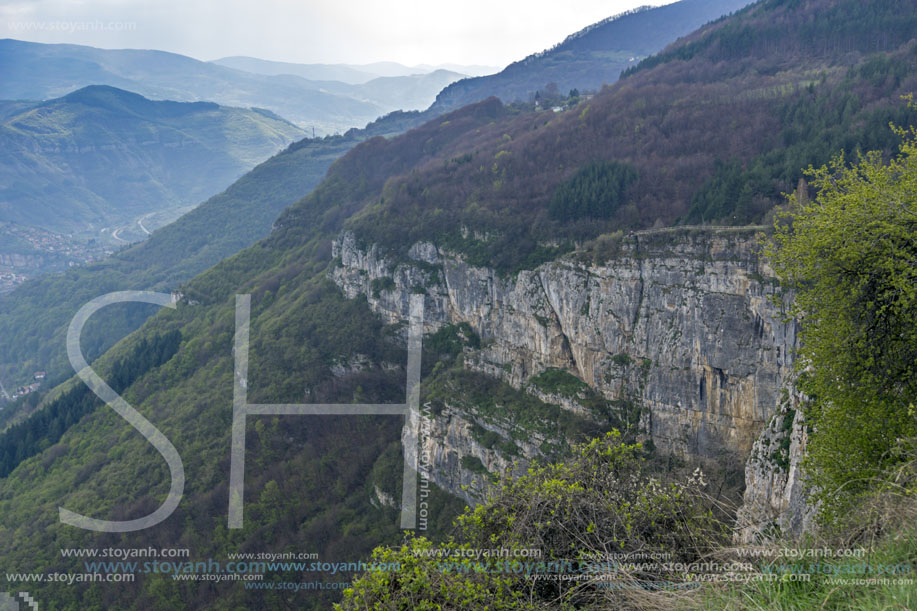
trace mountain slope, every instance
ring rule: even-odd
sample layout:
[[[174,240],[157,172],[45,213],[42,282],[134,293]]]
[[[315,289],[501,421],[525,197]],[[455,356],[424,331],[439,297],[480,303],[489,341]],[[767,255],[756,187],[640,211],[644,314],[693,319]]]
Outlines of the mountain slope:
[[[271,113],[222,107],[212,103],[154,102],[136,94],[106,86],[91,86],[51,101],[39,103],[6,119],[0,126],[0,181],[5,187],[0,193],[4,202],[0,220],[65,233],[98,235],[100,229],[126,223],[141,215],[166,208],[190,205],[212,194],[285,145],[304,135],[300,129]]]
[[[203,207],[187,218],[199,218],[206,231],[187,231],[181,228],[186,219],[180,221],[175,233],[183,238],[169,241],[171,246],[181,246],[175,250],[138,246],[127,251],[139,253],[125,270],[110,276],[136,279],[115,283],[101,282],[106,266],[100,265],[80,281],[86,292],[72,293],[55,289],[53,281],[34,284],[19,294],[6,298],[5,313],[0,310],[0,327],[9,339],[5,346],[0,346],[0,378],[9,385],[26,382],[32,371],[39,370],[55,371],[55,379],[69,371],[61,348],[51,338],[59,338],[70,313],[75,312],[84,297],[103,287],[141,288],[152,286],[171,286],[234,252],[227,244],[245,245],[266,234],[274,214],[302,192],[270,199],[271,203],[262,214],[251,217],[251,224],[239,223],[236,210],[247,210],[247,206],[239,206],[216,213],[217,207]],[[421,121],[421,116],[393,115],[390,119],[368,127],[367,132],[350,132],[344,140],[326,140],[327,151],[316,155],[321,158],[327,153],[329,157],[305,173],[317,177],[311,173],[325,170],[333,155],[341,154],[354,144],[371,135],[382,133],[392,134]],[[62,47],[25,45],[25,52],[50,54],[50,64],[53,72],[54,58],[61,55]],[[235,240],[236,230],[214,233],[210,230],[225,222],[244,227],[246,238]],[[140,321],[140,317],[125,323],[110,326],[112,333],[109,337],[118,337]],[[186,58],[166,54],[169,67],[183,73]],[[206,257],[191,256],[187,265],[180,263],[171,254],[176,252],[209,253]],[[113,62],[120,57],[120,62],[130,67],[137,59],[129,55],[124,57],[103,54],[99,56]],[[444,112],[443,105],[435,105],[422,116],[430,118]],[[547,65],[542,63],[518,74],[523,79]],[[0,51],[6,45],[14,49],[26,44],[13,41],[0,41]],[[42,310],[46,315],[36,319],[29,315],[30,308]],[[367,66],[367,70],[392,70],[391,65]],[[10,103],[0,108],[5,112],[13,112],[19,105]],[[273,178],[278,183],[297,180],[287,175]],[[373,82],[386,86],[398,80],[382,78]],[[287,65],[268,63],[279,72],[286,71]],[[201,240],[206,236],[215,241],[210,247],[205,247]],[[483,87],[476,95],[489,96],[489,88]],[[78,277],[83,272],[71,271],[67,277]],[[84,48],[77,48],[77,57],[88,51]],[[257,195],[246,202],[262,201],[261,197]],[[397,128],[382,127],[390,123],[401,125]],[[98,345],[107,347],[111,344],[107,339]],[[26,343],[25,337],[41,338]],[[578,39],[591,40],[588,36],[573,36]],[[149,57],[140,54],[143,61],[151,61]],[[113,263],[119,270],[121,263]],[[163,285],[163,278],[171,279]],[[548,79],[537,77],[542,82]]]
[[[569,440],[624,422],[653,439],[682,440],[677,416],[689,425],[685,446],[733,434],[728,418],[754,424],[770,415],[756,412],[743,398],[778,384],[774,368],[786,367],[793,331],[768,298],[776,289],[757,259],[751,228],[669,228],[586,241],[597,234],[675,220],[692,210],[695,195],[729,194],[730,183],[717,182],[719,167],[765,173],[742,213],[758,219],[780,199],[770,191],[796,187],[801,159],[819,163],[838,148],[890,144],[881,133],[890,118],[904,125],[917,121],[897,96],[917,86],[916,30],[911,27],[889,40],[889,54],[854,44],[836,54],[750,55],[747,73],[704,53],[644,69],[567,112],[521,112],[491,99],[430,121],[398,138],[367,140],[337,161],[317,188],[282,214],[271,236],[186,283],[177,310],[164,310],[98,362],[106,376],[122,367],[142,371],[142,348],[181,334],[176,354],[142,374],[124,393],[174,444],[186,463],[186,495],[176,514],[147,532],[100,535],[59,525],[58,506],[112,520],[142,516],[159,506],[170,480],[159,456],[108,409],[92,409],[59,436],[14,440],[36,450],[0,482],[0,509],[5,517],[0,554],[13,571],[77,572],[86,566],[59,553],[65,547],[188,547],[195,561],[226,560],[231,553],[314,551],[327,562],[364,559],[374,543],[398,543],[395,508],[402,468],[398,418],[254,416],[248,430],[245,529],[226,529],[234,374],[235,294],[251,294],[251,373],[245,385],[252,403],[393,403],[405,397],[405,312],[410,295],[422,295],[428,310],[422,376],[426,453],[435,458],[438,478],[457,494],[534,457],[562,455]],[[131,608],[328,608],[329,592],[252,590],[235,584],[187,582],[147,574],[117,588],[43,583],[35,593],[65,608],[90,605]],[[853,20],[861,3],[848,0],[765,2],[698,34],[799,16],[835,10]],[[861,26],[872,40],[906,12],[890,5]],[[348,274],[358,292],[349,300],[327,278]],[[303,570],[268,572],[270,583],[301,582]],[[650,387],[665,392],[637,405],[627,393]],[[350,574],[314,571],[307,578],[338,583]],[[731,220],[744,200],[728,198],[719,220]],[[430,514],[447,523],[454,506],[430,506]],[[578,253],[539,268],[538,264],[579,245]],[[552,369],[532,369],[539,354],[552,356]],[[763,364],[736,359],[736,353],[760,355]],[[725,452],[712,458],[741,466]],[[685,349],[674,356],[664,350],[672,343]],[[724,414],[724,404],[746,408]]]
[[[49,384],[65,379],[72,372],[65,353],[65,335],[70,319],[84,303],[104,293],[119,290],[170,290],[268,234],[276,217],[282,209],[309,192],[322,178],[332,162],[358,143],[370,137],[397,134],[423,121],[422,113],[394,113],[362,130],[352,130],[345,135],[299,141],[256,167],[221,193],[212,197],[176,221],[156,231],[145,241],[131,246],[96,264],[69,270],[63,274],[31,280],[7,295],[0,295],[0,333],[5,338],[0,344],[0,380],[11,390],[29,380],[34,371],[47,371]],[[140,305],[113,306],[116,315],[103,312],[86,328],[98,339],[87,351],[91,360],[138,326],[153,310]],[[0,412],[0,421],[7,421],[18,411],[15,406]]]
[[[380,540],[393,541],[399,536],[397,514],[385,497],[396,493],[402,468],[399,440],[401,424],[398,418],[379,417],[300,419],[296,422],[268,419],[256,426],[249,461],[245,529],[226,531],[223,494],[212,487],[220,481],[229,441],[226,383],[232,377],[231,327],[235,306],[225,298],[236,291],[236,280],[249,279],[256,294],[252,316],[252,400],[275,403],[298,397],[307,386],[312,400],[330,402],[364,401],[403,402],[406,352],[399,327],[381,324],[362,303],[345,299],[322,274],[331,254],[326,230],[336,224],[335,215],[316,194],[312,199],[317,222],[296,236],[300,244],[286,248],[277,242],[250,247],[182,288],[190,298],[177,309],[154,316],[142,333],[147,343],[132,335],[94,365],[106,375],[117,369],[135,370],[134,360],[144,358],[143,345],[158,345],[163,337],[202,338],[146,372],[124,392],[134,405],[154,419],[184,457],[187,482],[182,514],[154,529],[118,536],[117,546],[141,547],[172,539],[225,562],[236,549],[263,549],[278,542],[318,554],[321,559],[352,560]],[[148,463],[147,483],[167,477],[138,436],[129,435],[129,449],[116,439],[125,431],[104,410],[89,408],[82,420],[58,441],[46,436],[40,443],[56,445],[62,461],[51,467],[55,474],[34,488],[32,523],[16,542],[5,536],[0,543],[0,557],[20,571],[32,566],[80,564],[41,553],[26,561],[19,556],[19,546],[50,550],[47,526],[56,521],[57,504],[68,503],[76,511],[91,513],[104,509],[93,499],[56,501],[53,481],[79,464],[100,464],[107,448],[124,447],[130,460],[121,466],[132,472]],[[179,598],[187,608],[277,606],[272,594],[239,588],[213,595],[158,576],[115,593],[99,592],[106,605],[145,609],[174,607]],[[444,532],[458,506],[430,485],[430,532]],[[20,486],[28,460],[0,482],[5,529],[24,517],[5,494]],[[35,594],[42,600],[55,600],[63,607],[92,599],[93,593],[54,585]],[[327,609],[330,592],[297,596],[297,608]],[[114,471],[85,472],[111,491],[125,483]],[[491,120],[487,113],[465,117],[462,128],[474,129]],[[129,512],[157,504],[159,483]],[[70,439],[91,431],[97,440],[77,448]],[[332,579],[316,571],[317,580],[337,582],[353,572],[343,569]],[[75,546],[89,533],[75,531],[66,537]],[[386,170],[365,168],[368,181]],[[134,389],[145,383],[147,390],[136,396]],[[356,455],[346,447],[351,443],[361,448]],[[312,460],[325,461],[316,471]],[[289,376],[292,366],[302,374]]]
[[[566,112],[524,113],[468,135],[425,165],[388,179],[384,188],[362,195],[371,209],[348,224],[361,239],[402,255],[416,240],[431,240],[465,254],[470,262],[491,265],[508,272],[531,267],[600,234],[687,221],[738,224],[760,221],[785,193],[795,189],[805,166],[825,163],[840,149],[853,156],[858,149],[894,150],[898,138],[887,128],[889,121],[907,125],[915,114],[899,98],[915,88],[917,23],[911,1],[871,7],[872,20],[861,19],[861,3],[818,1],[799,8],[794,3],[762,2],[702,30],[665,52],[675,59],[638,72]],[[820,42],[796,46],[795,41],[808,38],[806,27],[770,28],[773,18],[792,22],[798,12],[836,19],[855,14],[864,31],[826,55]],[[678,59],[679,49],[691,48],[691,39],[718,39],[722,32],[742,31],[741,40],[753,40],[759,29],[773,33],[775,40],[739,48],[723,62],[720,45],[712,45],[686,59]],[[397,140],[379,156],[387,160],[402,152]],[[874,56],[877,37],[893,52]],[[786,43],[775,52],[762,51],[780,43]],[[820,23],[814,18],[799,23]]]
[[[20,295],[7,298],[7,315],[0,314],[0,329],[4,329],[11,341],[0,352],[0,379],[5,379],[8,384],[25,382],[32,370],[53,370],[56,377],[67,372],[67,365],[63,358],[62,345],[52,348],[49,343],[50,337],[59,337],[66,322],[65,312],[75,312],[80,302],[76,295],[66,297],[53,288],[53,282],[34,285]],[[138,254],[130,268],[130,273],[137,281],[117,285],[126,288],[141,288],[145,286],[162,286],[164,276],[180,282],[190,276],[177,272],[172,263],[162,263],[162,257],[169,254],[158,252],[154,257],[148,247],[140,246],[130,250],[149,254]],[[218,257],[206,257],[207,265],[212,265],[222,256],[227,256],[236,251],[227,248],[222,238],[233,233],[212,235],[208,232],[179,231],[183,238],[172,243],[188,245],[188,249],[182,248],[174,252],[194,252],[197,247]],[[421,120],[421,116],[398,115],[389,118],[389,123],[401,123],[398,129],[382,127],[388,123],[381,120],[377,126],[370,125],[366,132],[350,132],[346,140],[325,141],[336,154],[342,154],[349,147],[367,137],[381,133],[393,134],[409,125],[417,125]],[[247,244],[266,233],[274,216],[280,208],[269,207],[270,213],[251,222],[252,231],[239,244]],[[210,219],[204,224],[209,227],[215,227],[222,222],[236,218],[232,210],[223,211],[221,216],[208,214],[209,207],[203,207],[193,215]],[[374,79],[368,86],[388,88],[400,96],[399,87],[403,82],[396,77]],[[259,60],[251,60],[257,63],[258,69],[276,73],[285,73],[290,66],[281,63],[267,62],[267,67]],[[28,307],[39,307],[50,314],[38,321],[32,320],[26,312]],[[83,278],[81,284],[90,290],[79,295],[88,295],[97,287],[117,286],[106,282],[101,284]],[[431,118],[445,111],[443,105],[435,105],[422,116]],[[206,234],[219,241],[211,247],[203,249],[200,240]],[[26,348],[21,339],[33,335],[42,339]],[[113,329],[112,338],[126,332],[130,326],[115,325]],[[197,274],[207,266],[175,265]],[[287,200],[272,199],[273,205],[284,205],[294,200],[296,195]],[[393,70],[391,66],[367,66],[367,70]],[[520,76],[525,78],[545,65],[539,64]],[[491,95],[485,86],[475,95]],[[247,61],[237,67],[256,69]],[[145,267],[155,271],[151,276],[144,272]],[[40,321],[42,331],[36,333],[35,326]],[[279,182],[293,178],[274,178]],[[252,58],[227,58],[234,61]],[[427,78],[439,78],[435,73]],[[57,304],[54,308],[48,307],[49,303]],[[106,348],[111,343],[101,342]],[[341,84],[329,84],[339,88]],[[70,272],[75,276],[82,272]],[[50,315],[52,309],[58,314]]]
[[[331,133],[366,124],[384,113],[374,104],[319,91],[317,87],[298,77],[276,77],[245,72],[167,52],[139,50],[108,50],[69,44],[42,44],[5,39],[0,41],[0,99],[45,99],[58,97],[89,85],[108,85],[132,91],[153,99],[215,102],[225,106],[256,107],[266,108],[300,125],[314,126],[322,133]]]
[[[495,75],[462,80],[445,89],[437,98],[436,105],[449,110],[494,95],[506,102],[529,101],[536,91],[544,89],[546,84],[554,82],[563,94],[572,89],[596,90],[617,80],[622,70],[634,65],[635,61],[661,50],[670,43],[707,22],[744,7],[751,0],[682,0],[662,7],[645,7],[609,18],[572,35],[554,47],[514,63]]]

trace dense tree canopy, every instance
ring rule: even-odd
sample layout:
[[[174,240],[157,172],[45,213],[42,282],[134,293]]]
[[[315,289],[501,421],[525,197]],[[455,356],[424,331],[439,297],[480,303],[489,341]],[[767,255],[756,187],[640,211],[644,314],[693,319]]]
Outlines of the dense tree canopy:
[[[812,398],[809,419],[813,429],[809,447],[809,468],[827,516],[843,507],[836,502],[868,487],[870,481],[892,462],[900,439],[917,434],[917,419],[912,408],[917,401],[917,156],[917,130],[895,130],[904,138],[898,155],[886,163],[879,152],[868,153],[851,166],[840,155],[830,165],[808,171],[819,194],[812,201],[793,196],[790,211],[778,221],[775,234],[767,250],[779,275],[796,291],[795,313],[804,323],[799,365],[803,371],[801,386]]]
[[[593,161],[584,165],[569,179],[558,186],[548,206],[548,211],[553,218],[563,221],[571,221],[583,218],[608,219],[624,203],[627,189],[637,178],[637,172],[631,165],[615,162]]]

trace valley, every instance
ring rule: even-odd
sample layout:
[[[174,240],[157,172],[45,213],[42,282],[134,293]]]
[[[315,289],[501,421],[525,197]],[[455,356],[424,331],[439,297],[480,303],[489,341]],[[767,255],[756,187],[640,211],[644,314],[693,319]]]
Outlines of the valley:
[[[913,488],[917,479],[917,298],[914,254],[917,250],[917,6],[913,0],[761,0],[755,3],[687,0],[603,20],[494,74],[459,80],[429,71],[440,92],[426,110],[399,110],[341,134],[313,136],[288,115],[203,102],[162,102],[97,84],[52,101],[3,105],[4,128],[21,152],[7,165],[10,176],[47,176],[47,158],[92,146],[56,169],[95,188],[87,206],[19,187],[22,206],[0,207],[11,265],[57,265],[65,271],[20,283],[0,298],[0,429],[0,557],[8,567],[6,587],[61,609],[706,609],[911,608],[915,590],[906,579],[864,585],[874,564],[916,571]],[[181,70],[251,70],[245,78],[281,95],[280,80],[340,77],[326,95],[358,96],[375,86],[403,106],[416,92],[401,73],[371,78],[366,65],[296,64],[232,57]],[[63,552],[110,549],[189,550],[181,576]],[[169,205],[124,202],[126,171],[76,166],[83,158],[120,152]],[[74,340],[70,322],[85,303],[117,291],[154,291],[154,301],[105,306]],[[98,115],[91,145],[45,126],[59,124],[74,105]],[[256,565],[231,581],[221,567],[240,558],[292,558],[307,550],[309,561]],[[24,582],[23,574],[103,573],[110,583]],[[94,236],[101,258],[63,244],[71,236]],[[106,385],[86,386],[72,368],[84,358]],[[806,565],[778,553],[838,550]],[[240,121],[258,135],[258,149],[234,134]],[[111,530],[87,528],[73,513],[116,525]],[[193,136],[185,117],[213,120]],[[367,415],[364,407],[397,404],[388,415]],[[156,129],[158,158],[140,145]],[[234,141],[224,158],[200,154]],[[22,88],[57,83],[18,76]],[[116,57],[79,48],[72,57]],[[121,398],[106,405],[100,387]],[[172,87],[164,75],[146,86]],[[127,528],[155,515],[155,525]]]

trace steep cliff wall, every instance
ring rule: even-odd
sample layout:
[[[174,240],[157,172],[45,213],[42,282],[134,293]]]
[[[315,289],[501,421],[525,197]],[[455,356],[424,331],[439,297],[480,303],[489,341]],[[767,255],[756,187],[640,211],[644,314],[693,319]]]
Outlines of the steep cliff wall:
[[[344,233],[333,245],[337,264],[331,276],[349,298],[364,295],[374,310],[391,322],[407,320],[411,294],[425,293],[425,330],[465,322],[482,338],[482,349],[466,354],[464,366],[501,378],[517,388],[533,391],[530,379],[549,368],[566,369],[608,400],[630,399],[642,408],[640,427],[659,449],[688,457],[746,459],[756,439],[775,413],[783,383],[790,373],[797,330],[795,321],[785,321],[786,296],[771,299],[780,292],[771,270],[758,257],[753,231],[680,229],[637,233],[623,239],[616,255],[598,265],[573,256],[504,278],[490,269],[475,267],[430,243],[413,244],[405,261],[388,259],[373,245],[361,245],[352,233]],[[511,467],[508,458],[475,442],[467,431],[476,421],[473,415],[456,407],[435,418],[427,449],[432,452],[434,480],[469,497],[474,495],[476,474],[462,468],[459,458],[473,455],[492,473]],[[541,394],[541,398],[573,410],[578,404]],[[538,453],[530,448],[521,457],[527,460]]]
[[[782,393],[775,413],[754,444],[745,466],[745,481],[746,487],[742,506],[738,512],[735,536],[738,543],[754,543],[760,540],[783,534],[798,535],[813,528],[816,508],[809,502],[806,485],[801,466],[808,438],[803,409],[804,397],[789,383]]]

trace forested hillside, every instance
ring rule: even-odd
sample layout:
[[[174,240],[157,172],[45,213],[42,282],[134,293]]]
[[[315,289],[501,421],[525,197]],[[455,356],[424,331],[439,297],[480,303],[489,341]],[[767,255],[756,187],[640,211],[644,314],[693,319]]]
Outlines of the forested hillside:
[[[422,120],[422,113],[394,113],[360,130],[354,130],[342,136],[300,140],[258,166],[221,193],[211,198],[175,222],[155,232],[145,241],[120,251],[106,260],[86,267],[71,269],[61,274],[28,282],[9,294],[0,296],[0,329],[6,341],[0,342],[0,377],[6,386],[13,387],[30,379],[34,371],[47,371],[49,386],[68,378],[72,372],[65,353],[65,335],[70,319],[83,304],[102,294],[117,290],[171,290],[195,275],[267,235],[280,211],[310,191],[321,179],[332,162],[356,144],[371,136],[397,134]],[[98,319],[90,320],[87,333],[96,339],[86,350],[90,361],[112,346],[117,340],[136,328],[154,311],[150,307],[137,304],[122,304],[100,313]],[[15,406],[0,412],[0,422],[4,423],[30,407],[40,396],[34,395],[23,399],[21,409]]]
[[[746,6],[750,0],[683,0],[659,7],[644,6],[606,19],[569,36],[553,47],[511,64],[497,74],[461,80],[444,89],[437,98],[434,108],[452,109],[495,95],[505,102],[530,102],[539,90],[545,92],[547,84],[553,84],[560,93],[564,94],[573,89],[584,91],[598,90],[605,84],[614,83],[622,72],[643,58],[656,52],[702,25]]]
[[[54,100],[35,104],[5,119],[0,127],[0,181],[4,205],[0,212],[0,221],[93,238],[112,238],[99,231],[121,226],[151,212],[191,205],[217,192],[264,159],[304,135],[303,131],[285,120],[266,111],[221,107],[213,103],[154,102],[131,92],[104,86],[91,86]]]
[[[796,186],[805,167],[825,163],[840,149],[855,157],[857,149],[893,151],[899,139],[888,127],[890,121],[906,126],[915,115],[899,97],[917,87],[917,47],[911,41],[917,31],[917,19],[897,5],[872,5],[873,18],[864,21],[874,35],[851,36],[832,54],[811,40],[806,28],[788,29],[782,52],[764,53],[764,47],[749,46],[725,62],[714,44],[686,59],[660,60],[654,68],[640,70],[591,99],[558,114],[550,111],[517,114],[494,99],[477,105],[477,111],[492,114],[495,124],[463,135],[449,146],[437,146],[435,137],[423,142],[428,157],[409,171],[386,178],[385,184],[348,195],[367,204],[366,212],[345,223],[364,240],[401,253],[418,239],[429,239],[464,253],[471,262],[493,265],[508,272],[535,265],[600,234],[681,223],[745,224],[758,222]],[[668,49],[664,57],[676,58],[680,50],[737,29],[771,32],[769,16],[794,11],[792,2],[764,2],[709,27]],[[368,143],[350,153],[329,177],[329,184],[355,182],[357,168],[411,156],[418,142],[409,135],[388,143]],[[810,2],[805,10],[824,10],[832,20],[863,11],[859,2]],[[874,53],[877,39],[889,52]],[[441,131],[455,129],[442,119]],[[295,207],[285,214],[294,219]]]
[[[109,409],[87,405],[76,423],[55,416],[73,387],[59,386],[55,399],[6,434],[20,446],[0,484],[0,557],[16,571],[88,571],[82,561],[60,556],[60,547],[189,548],[193,561],[226,561],[233,552],[315,552],[323,562],[367,560],[374,546],[399,544],[398,504],[404,466],[401,416],[250,416],[247,430],[244,529],[227,529],[234,385],[245,387],[250,404],[327,403],[397,403],[405,400],[406,325],[376,313],[367,294],[349,300],[329,277],[345,264],[331,243],[350,230],[367,267],[380,260],[411,261],[409,292],[429,302],[465,298],[453,282],[440,296],[427,277],[455,281],[429,252],[448,254],[485,301],[497,299],[486,281],[526,277],[544,289],[542,275],[522,272],[572,252],[557,268],[608,264],[624,241],[641,274],[650,241],[662,252],[664,273],[677,283],[756,256],[731,252],[729,232],[685,227],[678,236],[706,248],[697,259],[685,260],[672,230],[624,237],[631,230],[696,221],[739,225],[764,219],[800,181],[805,165],[827,163],[836,152],[874,149],[893,154],[900,140],[887,123],[917,124],[917,115],[899,95],[917,88],[917,18],[900,3],[874,4],[871,19],[862,19],[861,2],[850,0],[765,0],[668,48],[665,57],[563,112],[537,111],[488,99],[431,120],[395,138],[370,137],[331,165],[320,185],[281,213],[270,236],[181,284],[178,308],[160,312],[97,361],[97,369],[115,384],[125,381],[123,396],[170,439],[185,463],[184,497],[172,517],[142,532],[98,534],[60,524],[58,507],[103,519],[132,519],[151,513],[165,498],[171,478],[159,454]],[[544,463],[451,525],[462,503],[431,484],[428,535],[439,543],[461,530],[468,546],[533,546],[556,560],[578,545],[586,552],[672,550],[678,560],[704,559],[729,536],[721,528],[735,510],[718,504],[730,481],[722,475],[709,495],[700,495],[706,476],[680,457],[655,454],[651,444],[630,443],[655,416],[648,405],[628,420],[625,404],[586,390],[587,383],[567,371],[544,371],[542,392],[508,383],[513,371],[470,371],[476,354],[493,347],[494,338],[427,321],[420,392],[424,418],[443,429],[443,439],[460,435],[458,407],[468,408],[489,425],[466,433],[489,448],[530,444]],[[410,570],[371,573],[345,596],[354,609],[397,599],[401,609],[437,595],[442,605],[508,604],[503,608],[600,608],[617,594],[565,585],[477,572],[466,579],[433,571],[411,551],[428,545],[415,539],[399,557]],[[140,572],[134,582],[110,589],[100,584],[30,584],[36,596],[65,608],[327,608],[340,591],[253,589],[242,583],[208,583]],[[817,23],[822,16],[862,31],[834,50],[801,42],[808,30],[788,28],[785,41],[769,23]],[[243,385],[234,355],[237,294],[251,294],[250,361]],[[268,571],[267,584],[350,582],[359,571]],[[735,30],[761,40],[723,61],[719,42],[691,52],[692,44]],[[714,319],[732,307],[750,333],[764,334],[764,323],[719,294],[708,299]],[[729,328],[691,330],[689,321],[666,332],[698,333],[697,343],[740,344]],[[641,374],[655,365],[620,352],[609,359],[607,375]],[[562,348],[567,337],[546,334],[552,322],[520,301],[514,313]],[[726,372],[704,364],[705,376],[686,385],[685,395],[705,397]],[[757,303],[776,293],[768,278],[736,277]],[[482,479],[491,478],[481,460],[465,455],[455,460]],[[394,278],[365,279],[370,294],[391,294]],[[570,409],[562,393],[568,389],[596,410]],[[51,422],[54,434],[26,439],[34,423]],[[530,426],[508,431],[493,423],[500,416]],[[161,283],[181,276],[163,269],[147,277]],[[590,443],[586,438],[620,426],[626,430]],[[556,509],[576,516],[559,524]],[[377,559],[399,559],[383,547]]]

